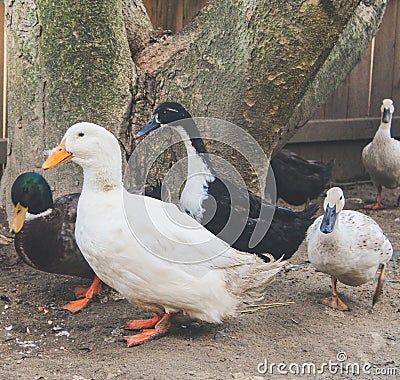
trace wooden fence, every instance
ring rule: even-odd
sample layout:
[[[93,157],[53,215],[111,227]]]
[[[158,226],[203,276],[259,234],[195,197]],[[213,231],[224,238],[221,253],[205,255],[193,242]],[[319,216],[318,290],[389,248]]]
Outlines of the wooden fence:
[[[334,173],[334,179],[341,180],[366,177],[366,173],[362,165],[361,156],[362,148],[370,141],[379,125],[380,109],[383,98],[392,98],[400,114],[400,0],[391,0],[388,5],[380,29],[361,59],[341,85],[337,89],[323,107],[318,110],[311,121],[297,133],[289,143],[289,148],[306,157],[325,161],[335,158],[336,162]],[[395,114],[392,132],[395,137],[400,137],[400,117]]]

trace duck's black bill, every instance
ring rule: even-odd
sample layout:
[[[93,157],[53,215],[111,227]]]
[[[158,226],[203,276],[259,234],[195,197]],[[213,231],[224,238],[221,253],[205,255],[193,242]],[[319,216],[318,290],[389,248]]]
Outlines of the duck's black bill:
[[[326,209],[320,227],[320,231],[323,233],[330,233],[333,231],[337,216],[336,211],[336,206],[335,204],[332,208],[328,205],[327,204]]]
[[[135,137],[140,137],[145,135],[161,126],[160,122],[157,119],[157,115],[153,115],[147,123],[136,133]]]
[[[384,108],[382,116],[382,122],[385,123],[389,123],[390,121],[390,109],[388,108]]]

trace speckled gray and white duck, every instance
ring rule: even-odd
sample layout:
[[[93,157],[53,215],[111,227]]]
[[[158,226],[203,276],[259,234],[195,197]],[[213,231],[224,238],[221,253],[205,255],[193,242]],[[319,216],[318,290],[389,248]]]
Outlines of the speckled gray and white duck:
[[[338,187],[333,187],[328,191],[324,204],[325,213],[312,224],[307,233],[308,255],[311,264],[319,271],[331,275],[332,279],[332,297],[322,299],[322,303],[342,311],[350,309],[339,297],[336,290],[337,280],[347,285],[358,286],[372,280],[381,264],[381,269],[377,287],[373,299],[373,305],[378,301],[382,288],[386,266],[393,252],[392,245],[378,224],[370,217],[362,213],[351,210],[344,210],[345,200],[342,189]]]
[[[366,209],[372,209],[376,210],[385,208],[381,200],[382,187],[393,189],[400,186],[400,141],[391,137],[391,124],[394,111],[393,101],[390,99],[384,99],[382,103],[381,110],[382,115],[380,125],[372,141],[363,150],[362,155],[363,163],[377,189],[377,195],[376,202],[365,206]],[[400,195],[397,202],[398,206],[400,202]]]

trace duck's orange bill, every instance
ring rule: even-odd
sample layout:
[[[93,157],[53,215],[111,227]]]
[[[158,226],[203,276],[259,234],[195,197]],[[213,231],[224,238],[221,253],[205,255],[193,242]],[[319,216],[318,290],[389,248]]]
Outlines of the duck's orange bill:
[[[18,203],[14,208],[14,212],[12,221],[10,225],[10,232],[15,234],[19,232],[22,228],[24,224],[26,214],[28,210],[28,208],[24,207],[18,202]]]
[[[51,168],[61,163],[69,160],[73,158],[73,154],[67,151],[65,145],[64,141],[62,141],[59,146],[55,149],[47,159],[42,166],[42,168],[46,170],[47,169]]]

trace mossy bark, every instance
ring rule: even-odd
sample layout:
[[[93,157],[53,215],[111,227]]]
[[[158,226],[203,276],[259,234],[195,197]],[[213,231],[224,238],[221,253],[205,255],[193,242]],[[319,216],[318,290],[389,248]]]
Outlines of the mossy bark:
[[[70,1],[28,0],[19,3],[11,0],[6,4],[9,65],[9,106],[8,110],[9,154],[7,166],[1,185],[3,202],[9,203],[9,189],[15,177],[22,172],[33,169],[39,171],[44,158],[43,151],[56,145],[69,125],[78,121],[87,120],[105,126],[125,141],[131,138],[131,129],[139,129],[159,102],[166,100],[180,101],[195,116],[217,117],[235,123],[252,134],[268,155],[323,103],[356,62],[379,26],[386,4],[386,0],[295,0],[291,1],[239,0],[211,0],[199,15],[179,34],[147,42],[153,32],[141,0],[123,0]],[[79,190],[82,180],[80,172],[70,164],[47,172],[46,176],[58,194]],[[225,147],[219,147],[222,154],[233,154]]]
[[[2,192],[3,198],[9,207],[10,186],[17,175],[25,171],[34,170],[40,172],[45,150],[55,147],[68,127],[77,121],[91,121],[106,127],[122,139],[126,140],[130,130],[130,115],[137,84],[137,75],[131,56],[123,17],[121,0],[98,0],[94,1],[70,0],[51,1],[47,0],[27,0],[23,2],[10,2],[6,8],[7,16],[7,33],[9,64],[8,128],[9,134],[9,153],[7,165],[2,181]],[[76,165],[63,165],[45,173],[45,177],[49,180],[57,195],[79,190],[82,182],[81,172]]]

